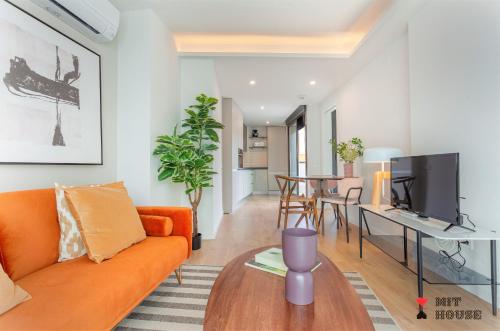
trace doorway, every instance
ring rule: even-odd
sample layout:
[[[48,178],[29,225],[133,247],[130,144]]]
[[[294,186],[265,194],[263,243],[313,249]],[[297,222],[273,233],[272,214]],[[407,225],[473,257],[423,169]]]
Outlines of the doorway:
[[[289,154],[289,176],[306,176],[307,172],[307,143],[306,112],[306,106],[304,105],[298,107],[288,118],[286,121],[288,128]],[[301,194],[306,192],[306,182],[299,184],[296,193]]]
[[[306,145],[306,126],[304,125],[303,127],[297,130],[297,145],[298,155],[297,159],[298,163],[298,176],[307,176],[307,168]],[[304,182],[299,184],[299,194],[306,193],[306,182]]]
[[[337,139],[337,125],[336,110],[331,111],[331,139],[336,141]],[[337,165],[338,161],[337,157],[337,153],[333,152],[332,153],[332,175],[333,175],[337,176],[338,170]]]

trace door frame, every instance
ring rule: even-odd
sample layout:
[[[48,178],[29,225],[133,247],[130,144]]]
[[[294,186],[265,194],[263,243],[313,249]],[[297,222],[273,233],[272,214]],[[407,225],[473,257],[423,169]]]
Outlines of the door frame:
[[[331,139],[333,139],[337,140],[338,135],[337,124],[337,110],[334,106],[330,112],[331,134]],[[338,155],[332,151],[332,174],[334,175],[338,175]],[[335,137],[333,137],[334,135],[335,133]]]
[[[287,127],[288,145],[288,174],[290,175],[291,170],[290,161],[290,133],[289,128],[293,123],[296,125],[299,118],[302,117],[304,122],[305,142],[305,157],[306,163],[305,170],[307,175],[308,160],[307,143],[307,105],[300,105],[285,121]],[[299,152],[298,145],[299,147],[298,141],[299,143],[298,136],[298,130],[296,130],[297,164],[297,173],[298,175],[299,167],[298,156]]]

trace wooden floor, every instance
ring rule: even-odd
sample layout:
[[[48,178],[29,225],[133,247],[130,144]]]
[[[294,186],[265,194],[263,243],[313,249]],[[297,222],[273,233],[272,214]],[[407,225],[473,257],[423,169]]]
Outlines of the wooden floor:
[[[326,234],[319,236],[319,249],[337,265],[341,271],[358,271],[399,324],[405,330],[500,330],[500,319],[491,315],[491,305],[475,296],[456,286],[448,285],[429,285],[424,283],[424,292],[429,301],[426,306],[427,320],[416,320],[417,306],[415,300],[417,296],[416,276],[368,242],[364,241],[364,257],[360,261],[356,226],[351,226],[350,244],[346,244],[345,227],[338,232],[332,222],[332,217],[327,215]],[[203,241],[202,249],[194,252],[188,263],[195,264],[225,265],[232,259],[249,250],[270,244],[281,244],[281,232],[277,227],[277,218],[278,196],[250,196],[235,212],[224,216],[216,239]],[[463,298],[459,308],[452,307],[448,309],[482,310],[482,320],[455,320],[451,321],[435,319],[435,297],[456,297]],[[292,226],[296,223],[292,221],[287,226]]]

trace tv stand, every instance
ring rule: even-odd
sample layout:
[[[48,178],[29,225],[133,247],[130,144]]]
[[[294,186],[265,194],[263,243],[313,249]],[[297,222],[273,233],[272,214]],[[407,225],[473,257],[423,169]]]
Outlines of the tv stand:
[[[467,227],[466,227],[462,225],[449,224],[443,231],[444,232],[445,232],[454,227],[457,227],[468,230],[472,232],[474,232],[477,230]]]
[[[491,286],[492,304],[492,314],[497,316],[497,280],[496,241],[500,239],[500,234],[495,231],[478,227],[475,231],[463,226],[457,226],[471,231],[466,231],[459,233],[455,231],[447,231],[455,225],[450,225],[444,230],[439,226],[441,223],[431,218],[423,222],[413,217],[388,211],[396,209],[389,206],[359,205],[359,242],[360,258],[363,258],[363,239],[367,240],[417,275],[418,298],[424,297],[423,288],[423,280],[430,284],[485,285]],[[437,252],[422,246],[422,239],[428,237],[440,239],[461,241],[486,240],[490,242],[490,264],[491,276],[487,277],[469,268],[460,272],[450,269],[448,274],[437,273],[432,263],[442,266],[436,258]],[[363,234],[363,219],[366,223],[366,216],[367,212],[403,227],[403,236]],[[408,228],[416,233],[416,243],[409,247],[408,238]],[[426,315],[423,306],[419,304],[417,319],[425,319]],[[413,255],[407,251],[412,248],[416,251],[416,261],[408,258]],[[398,259],[388,251],[395,252],[399,255]],[[424,254],[426,258],[426,268],[424,268]],[[384,237],[392,237],[390,240]],[[426,274],[424,278],[424,269]]]

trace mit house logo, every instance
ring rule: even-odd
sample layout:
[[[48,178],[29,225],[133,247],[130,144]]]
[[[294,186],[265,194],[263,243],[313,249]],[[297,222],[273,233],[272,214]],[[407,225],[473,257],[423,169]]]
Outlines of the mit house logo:
[[[459,309],[462,302],[462,297],[435,297],[435,304],[436,308],[434,318],[437,320],[478,320],[482,319],[482,313],[481,309]],[[417,319],[427,319],[427,315],[424,311],[424,307],[427,303],[428,299],[424,297],[419,297],[415,299],[419,306],[419,312],[417,315]]]

